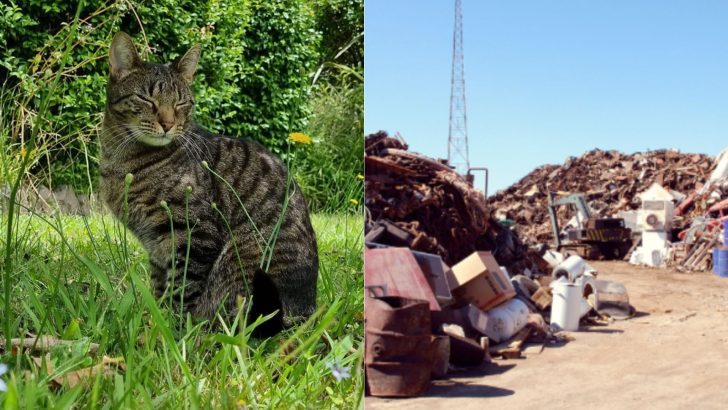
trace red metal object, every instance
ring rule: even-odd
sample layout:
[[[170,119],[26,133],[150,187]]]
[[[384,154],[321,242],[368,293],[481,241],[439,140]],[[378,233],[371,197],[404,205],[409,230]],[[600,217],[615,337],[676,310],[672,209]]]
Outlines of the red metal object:
[[[410,335],[417,335],[430,334],[431,320],[429,308],[429,304],[424,300],[411,299],[394,296],[394,297],[368,297],[365,304],[365,317],[367,329],[373,329],[378,331],[393,332]]]
[[[720,211],[722,216],[723,215],[723,211],[727,209],[728,207],[728,199],[725,199],[715,204],[709,208],[708,212],[716,212]]]
[[[428,301],[430,311],[440,311],[441,309],[429,284],[411,251],[407,248],[387,248],[383,249],[365,249],[365,286],[376,286],[384,288],[387,296],[398,296],[413,299],[419,299]]]
[[[365,356],[364,360],[366,380],[369,393],[376,396],[393,396],[408,397],[418,395],[427,387],[431,375],[434,346],[431,342],[431,327],[429,305],[427,301],[396,297],[375,297],[368,295],[365,305]]]
[[[720,228],[725,221],[728,221],[728,216],[722,216],[721,218],[715,219],[711,221],[706,224],[705,232],[709,232],[711,231],[717,226]],[[684,240],[686,236],[689,229],[688,229],[681,231],[678,235],[679,240]]]
[[[684,200],[682,202],[675,210],[674,212],[674,216],[679,216],[693,204],[696,198],[696,192],[693,192]]]
[[[369,391],[373,396],[398,397],[410,397],[419,395],[428,387],[431,374],[432,362],[423,363],[419,362],[377,362],[375,363],[366,364],[366,380]]]
[[[403,334],[372,329],[366,329],[366,363],[397,361],[427,361],[431,359],[432,353],[431,334],[411,335]]]

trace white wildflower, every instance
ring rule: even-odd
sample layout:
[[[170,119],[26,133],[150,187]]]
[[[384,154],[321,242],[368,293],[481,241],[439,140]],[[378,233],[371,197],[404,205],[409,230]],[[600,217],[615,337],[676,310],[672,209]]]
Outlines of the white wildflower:
[[[338,362],[335,363],[327,362],[326,365],[331,371],[332,374],[337,381],[341,381],[343,379],[351,377],[350,371],[351,367],[345,367],[341,366]]]
[[[6,364],[4,364],[0,363],[0,377],[8,371],[8,368]],[[4,392],[7,391],[7,386],[5,382],[1,379],[0,380],[0,392]]]

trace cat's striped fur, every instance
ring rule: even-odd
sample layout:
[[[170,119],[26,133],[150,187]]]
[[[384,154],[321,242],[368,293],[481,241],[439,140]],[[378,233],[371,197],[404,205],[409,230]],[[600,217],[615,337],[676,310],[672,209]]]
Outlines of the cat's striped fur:
[[[197,45],[176,62],[165,65],[142,62],[129,36],[119,32],[112,42],[106,108],[101,136],[101,192],[103,200],[119,219],[124,220],[124,179],[129,172],[134,177],[128,191],[128,226],[149,252],[152,281],[156,295],[172,294],[178,302],[184,281],[184,309],[197,317],[212,319],[221,304],[230,315],[236,313],[236,296],[253,297],[252,318],[279,308],[283,311],[268,327],[268,333],[305,319],[315,310],[318,262],[316,242],[305,201],[294,182],[290,186],[291,193],[287,209],[282,215],[288,180],[286,165],[260,144],[248,139],[235,139],[213,134],[193,122],[194,100],[190,87],[200,51]],[[260,268],[263,251],[281,215],[283,218],[268,271]],[[187,250],[187,222],[192,230],[186,279],[183,274]],[[173,216],[171,225],[167,211],[159,204],[165,201]],[[235,193],[211,171],[222,177],[234,188]],[[235,192],[245,206],[240,206]],[[249,221],[248,213],[259,233]],[[241,271],[238,256],[243,266]]]

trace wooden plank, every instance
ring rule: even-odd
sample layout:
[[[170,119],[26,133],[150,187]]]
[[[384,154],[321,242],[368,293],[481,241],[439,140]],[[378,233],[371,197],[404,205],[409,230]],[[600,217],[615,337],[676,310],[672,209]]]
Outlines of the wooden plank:
[[[501,356],[506,359],[515,359],[521,357],[521,349],[524,343],[526,342],[531,331],[531,327],[528,325],[522,329],[513,337],[505,342],[491,347],[489,349],[491,356]]]

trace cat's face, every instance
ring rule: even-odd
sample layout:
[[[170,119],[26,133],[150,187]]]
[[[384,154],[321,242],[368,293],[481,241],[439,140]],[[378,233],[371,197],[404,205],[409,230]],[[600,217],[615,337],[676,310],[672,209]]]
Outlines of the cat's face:
[[[192,118],[194,103],[191,86],[195,69],[200,55],[200,46],[194,46],[176,62],[164,65],[142,62],[129,36],[120,31],[113,39],[110,51],[110,78],[107,90],[107,114],[112,125],[111,134],[121,139],[131,138],[150,146],[163,146],[182,136],[185,131],[185,126]]]

